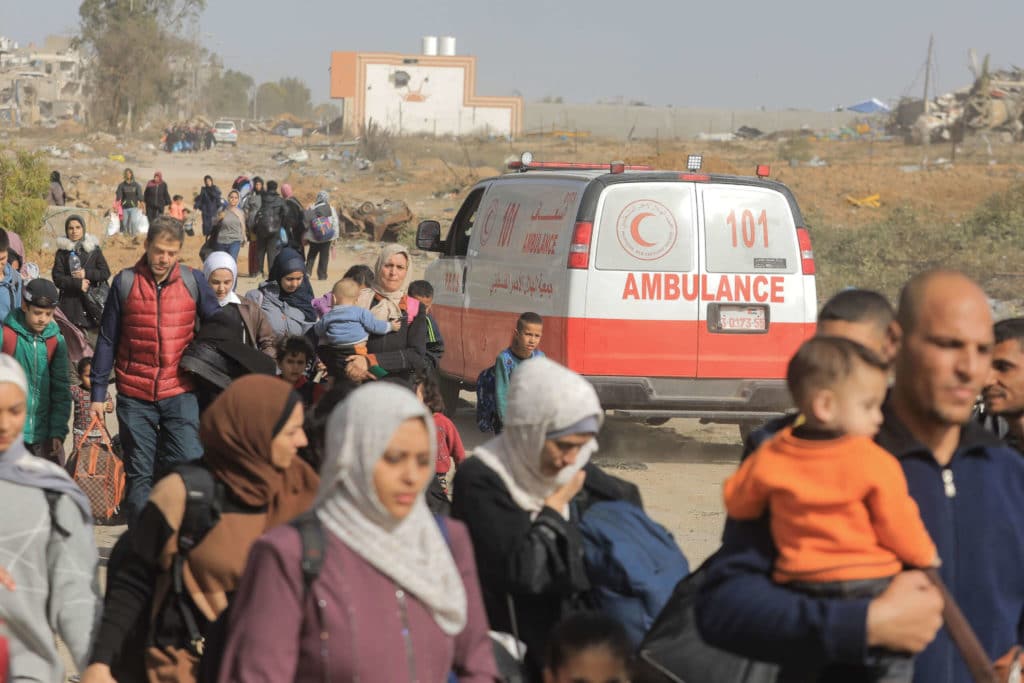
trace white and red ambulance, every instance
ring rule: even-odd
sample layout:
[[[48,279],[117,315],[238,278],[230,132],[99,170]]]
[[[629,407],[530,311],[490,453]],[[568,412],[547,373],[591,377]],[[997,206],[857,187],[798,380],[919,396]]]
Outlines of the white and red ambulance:
[[[471,389],[479,373],[508,345],[519,314],[530,310],[544,317],[542,351],[586,377],[595,387],[606,410],[658,422],[671,417],[692,417],[747,426],[784,411],[791,405],[784,382],[787,361],[801,342],[813,334],[816,321],[815,265],[808,232],[793,194],[785,185],[766,179],[767,169],[758,166],[758,178],[710,174],[699,171],[656,171],[614,164],[536,163],[526,154],[522,161],[509,165],[516,171],[480,182],[469,192],[444,240],[437,221],[421,222],[416,240],[420,248],[441,253],[425,275],[435,288],[434,313],[447,343],[440,370],[446,402],[453,407],[460,388]]]

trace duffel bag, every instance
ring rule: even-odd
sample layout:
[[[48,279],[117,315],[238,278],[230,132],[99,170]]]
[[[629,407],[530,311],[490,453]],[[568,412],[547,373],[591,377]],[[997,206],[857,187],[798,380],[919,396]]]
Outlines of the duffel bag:
[[[108,431],[101,418],[94,415],[89,427],[77,442],[67,466],[75,481],[88,497],[96,524],[109,524],[117,518],[124,495],[126,479],[122,460],[116,454]],[[101,434],[100,440],[90,439],[89,434],[98,429]]]

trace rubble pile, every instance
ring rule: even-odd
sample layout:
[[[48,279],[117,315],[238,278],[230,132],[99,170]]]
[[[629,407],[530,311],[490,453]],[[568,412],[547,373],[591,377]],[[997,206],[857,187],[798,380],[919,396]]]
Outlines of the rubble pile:
[[[974,132],[993,131],[1006,133],[1014,140],[1020,140],[1024,131],[1024,70],[1016,67],[989,73],[986,61],[973,85],[937,97],[928,103],[927,109],[916,118],[909,130],[909,137],[914,143],[945,141],[959,141]]]

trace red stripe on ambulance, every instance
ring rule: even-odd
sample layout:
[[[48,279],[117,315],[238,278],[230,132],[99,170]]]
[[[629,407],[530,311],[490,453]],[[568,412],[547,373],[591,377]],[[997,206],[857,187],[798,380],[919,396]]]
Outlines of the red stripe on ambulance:
[[[672,301],[681,299],[692,301],[699,299],[703,301],[773,303],[785,303],[785,280],[784,276],[748,275],[722,275],[662,273],[631,273],[626,273],[621,300],[633,300]]]

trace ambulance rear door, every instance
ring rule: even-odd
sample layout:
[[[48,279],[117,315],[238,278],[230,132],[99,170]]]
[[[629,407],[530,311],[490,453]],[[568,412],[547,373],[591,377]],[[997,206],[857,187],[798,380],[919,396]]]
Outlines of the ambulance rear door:
[[[698,351],[697,343],[698,297],[696,286],[697,257],[695,184],[677,181],[638,181],[624,176],[624,182],[609,183],[601,193],[595,213],[594,253],[587,276],[585,311],[581,322],[583,351],[577,370],[588,376],[694,377],[697,371]]]
[[[816,302],[806,302],[807,296],[814,297],[814,286],[806,293],[797,232],[799,210],[789,194],[766,183],[713,182],[699,185],[699,209],[702,226],[699,344],[697,375],[702,378],[784,379],[789,358],[804,339],[813,332],[813,312]]]

